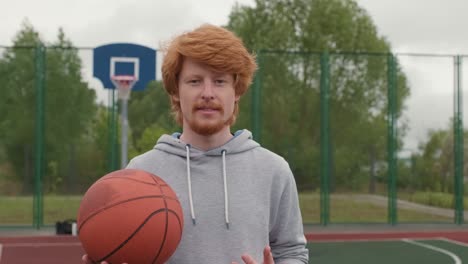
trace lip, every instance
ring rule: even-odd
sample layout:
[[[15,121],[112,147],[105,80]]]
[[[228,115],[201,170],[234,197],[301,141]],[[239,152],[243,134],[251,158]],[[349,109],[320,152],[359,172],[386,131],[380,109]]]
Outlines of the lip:
[[[203,113],[214,113],[219,111],[218,109],[210,108],[200,108],[196,110]]]

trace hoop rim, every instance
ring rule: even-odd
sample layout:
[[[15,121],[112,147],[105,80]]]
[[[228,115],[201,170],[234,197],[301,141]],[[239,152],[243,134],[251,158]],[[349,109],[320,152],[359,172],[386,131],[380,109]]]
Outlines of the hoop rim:
[[[118,95],[120,99],[127,100],[129,99],[131,90],[132,89],[134,85],[138,80],[136,76],[128,75],[114,75],[110,77],[112,82],[117,90],[118,90]]]
[[[110,77],[112,81],[136,81],[138,80],[136,76],[130,75],[114,75]]]

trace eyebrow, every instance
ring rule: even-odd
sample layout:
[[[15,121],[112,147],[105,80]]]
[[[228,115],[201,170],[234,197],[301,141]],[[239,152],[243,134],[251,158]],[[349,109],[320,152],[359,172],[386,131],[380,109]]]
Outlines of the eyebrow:
[[[182,78],[182,81],[185,81],[189,79],[196,78],[201,78],[201,75],[197,74],[192,74],[188,75]]]

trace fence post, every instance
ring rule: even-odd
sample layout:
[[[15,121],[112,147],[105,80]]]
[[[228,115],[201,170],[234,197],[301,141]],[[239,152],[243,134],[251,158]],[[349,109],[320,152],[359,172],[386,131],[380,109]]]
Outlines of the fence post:
[[[397,140],[396,117],[397,84],[396,67],[396,60],[394,55],[390,53],[387,58],[387,62],[388,100],[387,123],[388,123],[387,130],[388,128],[387,149],[388,175],[388,183],[387,187],[388,191],[388,223],[392,225],[397,225],[397,194],[396,189],[397,167],[397,159],[396,154]]]
[[[329,188],[330,168],[329,159],[329,105],[330,73],[329,56],[328,52],[321,53],[320,60],[321,71],[320,78],[320,129],[321,161],[320,167],[321,173],[321,214],[320,221],[322,225],[327,225],[330,221],[330,205],[329,201],[330,197]]]
[[[45,112],[45,48],[41,42],[35,48],[35,90],[36,102],[35,125],[35,158],[34,181],[33,213],[33,226],[39,229],[43,224],[43,204],[42,183],[44,168],[44,134]]]
[[[454,129],[454,158],[455,156],[454,165],[454,183],[455,219],[455,223],[461,225],[464,221],[464,189],[463,182],[464,174],[463,170],[464,164],[463,158],[464,158],[463,120],[463,108],[461,80],[461,56],[455,56],[454,59],[454,123],[453,121]]]

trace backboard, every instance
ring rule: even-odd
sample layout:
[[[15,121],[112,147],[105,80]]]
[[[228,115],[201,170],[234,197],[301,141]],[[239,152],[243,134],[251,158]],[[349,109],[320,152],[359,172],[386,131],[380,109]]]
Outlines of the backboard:
[[[112,79],[115,76],[134,76],[136,80],[132,89],[133,91],[144,90],[149,82],[156,79],[156,50],[141,45],[128,43],[114,43],[97,47],[93,51],[93,76],[100,80],[106,89],[116,89],[116,88]]]

